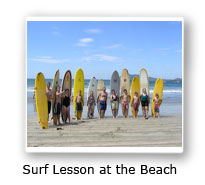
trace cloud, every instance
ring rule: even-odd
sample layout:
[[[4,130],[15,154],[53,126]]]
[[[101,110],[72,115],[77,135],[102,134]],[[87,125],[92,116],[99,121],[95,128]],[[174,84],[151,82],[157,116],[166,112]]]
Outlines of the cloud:
[[[120,61],[120,58],[119,57],[106,55],[100,54],[95,54],[95,55],[84,57],[81,59],[82,61],[91,62],[95,61],[100,62],[116,62]]]
[[[89,46],[87,45],[95,40],[91,38],[83,38],[81,39],[80,39],[76,45],[79,46],[84,47]]]
[[[34,62],[46,63],[55,64],[59,63],[68,62],[71,60],[67,59],[56,59],[50,56],[42,56],[40,57],[34,58],[30,58],[29,61]]]
[[[102,31],[101,29],[88,29],[84,31],[87,33],[96,34],[103,32]]]
[[[58,27],[52,27],[51,30],[52,28],[51,34],[57,36],[62,36],[62,34],[60,32]]]
[[[118,48],[122,48],[124,46],[121,44],[115,44],[105,47],[107,49],[113,49]]]

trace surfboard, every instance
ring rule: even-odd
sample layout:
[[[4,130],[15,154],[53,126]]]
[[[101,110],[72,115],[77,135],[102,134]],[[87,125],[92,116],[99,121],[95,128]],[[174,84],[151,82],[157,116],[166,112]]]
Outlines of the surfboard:
[[[97,95],[97,82],[95,77],[94,77],[90,80],[87,93],[87,101],[91,91],[93,91],[94,97],[95,97],[95,101],[96,103]],[[92,115],[94,114],[90,113],[89,117],[92,118],[93,116]]]
[[[61,86],[62,91],[67,90],[65,89],[69,89],[69,96],[71,96],[72,88],[72,77],[70,69],[69,71],[68,69],[64,75],[62,83],[62,88]]]
[[[140,71],[139,77],[140,85],[140,95],[142,95],[142,91],[145,87],[148,97],[150,95],[149,88],[149,81],[148,74],[146,70],[147,69],[142,68]],[[148,108],[148,113],[149,111],[149,106]]]
[[[48,104],[46,92],[46,86],[45,79],[43,73],[38,73],[35,80],[35,91],[36,107],[39,120],[39,122],[42,128],[45,129],[47,128],[48,124]]]
[[[52,84],[52,91],[54,98],[52,100],[52,108],[53,122],[56,126],[57,123],[57,118],[54,114],[54,107],[55,101],[56,91],[56,87],[60,85],[59,76],[59,70],[57,70],[54,77]]]
[[[75,115],[78,121],[80,118],[80,114],[77,114],[76,108],[76,104],[75,100],[77,95],[78,95],[78,94],[81,89],[81,94],[84,101],[84,74],[82,69],[80,68],[76,71],[74,81],[74,89],[73,94],[74,98],[73,99],[74,109]],[[83,108],[83,104],[82,102],[82,106]]]
[[[112,74],[110,84],[110,96],[112,94],[112,90],[115,90],[116,95],[120,98],[120,79],[119,75],[117,71],[114,71]],[[118,105],[118,110],[119,108],[119,103]]]
[[[120,92],[122,96],[124,89],[128,90],[127,91],[128,95],[130,95],[130,81],[129,74],[127,69],[123,69],[122,74],[121,72],[120,87],[121,92]]]
[[[100,79],[99,81],[98,79],[97,90],[97,97],[98,97],[100,92],[102,91],[103,87],[105,87],[104,82],[104,81]],[[97,104],[98,112],[100,112],[100,101],[98,101]]]
[[[153,94],[152,99],[152,108],[151,106],[152,117],[154,117],[154,103],[155,105],[154,101],[155,95],[157,92],[159,96],[159,99],[162,99],[163,89],[163,80],[159,78],[159,79],[156,80]],[[161,104],[161,100],[159,103],[159,107]]]
[[[67,70],[64,75],[62,83],[62,88],[61,86],[62,91],[67,90],[65,89],[69,89],[69,96],[71,96],[72,88],[72,78],[71,71],[69,70]],[[63,119],[63,114],[62,116],[62,121]]]
[[[130,81],[129,74],[127,69],[123,69],[122,73],[121,74],[120,85],[121,97],[125,88],[127,90],[127,94],[130,95]],[[128,110],[128,116],[129,114],[129,108]],[[123,107],[121,108],[123,109]],[[123,110],[121,111],[123,112]]]
[[[131,102],[133,98],[133,97],[136,91],[137,93],[138,91],[138,96],[140,96],[140,86],[139,79],[137,76],[132,79],[131,90]],[[132,114],[134,118],[134,108],[135,107],[131,106]]]

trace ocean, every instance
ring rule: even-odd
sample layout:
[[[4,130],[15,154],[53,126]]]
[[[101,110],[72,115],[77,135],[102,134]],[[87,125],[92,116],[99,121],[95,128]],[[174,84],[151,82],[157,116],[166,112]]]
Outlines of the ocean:
[[[162,101],[163,99],[162,104],[160,107],[160,112],[161,116],[175,115],[182,114],[182,85],[181,81],[168,81],[164,80],[163,96]],[[35,99],[33,99],[35,83],[35,79],[27,79],[27,115],[30,116],[37,116],[36,108]],[[84,82],[84,94],[85,94],[84,98],[84,102],[86,102],[87,96],[87,92],[90,79],[85,79]],[[105,86],[109,97],[110,95],[110,80],[104,80]],[[152,98],[155,83],[156,82],[152,81],[149,83],[150,91],[150,97]],[[112,116],[109,100],[108,102],[107,109],[105,115],[106,116]],[[72,105],[71,103],[71,117],[74,117],[73,103]],[[84,117],[86,117],[87,113],[87,107],[84,107],[83,116]],[[95,117],[98,116],[97,109],[95,106]],[[119,116],[122,116],[121,105],[119,111]],[[50,81],[52,85],[52,79],[46,79],[46,83]],[[141,106],[139,110],[139,115],[141,115]],[[129,113],[130,117],[132,115],[130,109]],[[73,79],[72,82],[72,86],[73,88],[74,81]],[[63,79],[60,79],[60,85],[62,80]],[[151,105],[150,107],[149,105],[150,109],[151,110]],[[151,111],[148,113],[151,114]],[[130,80],[130,84],[131,86],[131,82]]]

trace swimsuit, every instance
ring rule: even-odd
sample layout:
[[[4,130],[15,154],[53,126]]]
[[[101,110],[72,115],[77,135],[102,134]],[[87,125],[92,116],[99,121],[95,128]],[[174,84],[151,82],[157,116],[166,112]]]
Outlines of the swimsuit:
[[[94,97],[89,97],[88,99],[88,103],[91,107],[94,103]]]
[[[50,113],[51,109],[51,101],[48,101],[48,115]]]
[[[139,104],[138,103],[134,103],[133,107],[135,111],[138,111]]]
[[[147,95],[143,95],[142,93],[141,100],[142,107],[148,106],[148,96]]]
[[[83,107],[82,109],[82,105],[80,101],[79,103],[76,103],[76,111],[82,111]]]
[[[114,101],[114,99],[111,104],[112,109],[118,109],[118,101]]]
[[[58,102],[54,104],[54,114],[56,115],[60,115],[61,109],[61,103],[58,103]]]
[[[116,95],[115,97],[112,101],[111,104],[111,108],[114,109],[118,109],[118,99]]]
[[[106,110],[106,101],[100,101],[100,110]]]
[[[154,107],[154,111],[159,113],[159,104],[155,104]]]
[[[125,101],[121,104],[123,105],[123,110],[128,110],[129,107],[128,104],[129,106],[128,102],[129,101]]]
[[[63,100],[63,106],[67,107],[70,106],[70,97],[69,96],[65,96],[65,98]]]

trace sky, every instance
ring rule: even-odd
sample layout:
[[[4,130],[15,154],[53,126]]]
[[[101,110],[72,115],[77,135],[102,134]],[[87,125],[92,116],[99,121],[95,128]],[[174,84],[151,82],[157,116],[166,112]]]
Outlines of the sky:
[[[46,78],[53,78],[57,69],[60,69],[60,78],[62,78],[67,69],[71,70],[73,79],[77,68],[83,68],[85,80],[94,77],[98,79],[110,79],[113,71],[117,69],[119,76],[124,68],[128,69],[129,74],[138,74],[141,68],[147,68],[148,76],[152,77],[169,79],[182,78],[182,25],[181,21],[27,21],[27,78],[35,78],[38,72],[42,72]]]

